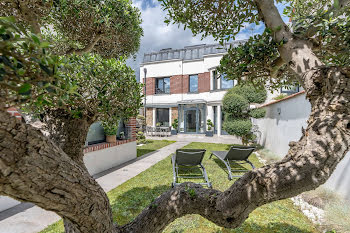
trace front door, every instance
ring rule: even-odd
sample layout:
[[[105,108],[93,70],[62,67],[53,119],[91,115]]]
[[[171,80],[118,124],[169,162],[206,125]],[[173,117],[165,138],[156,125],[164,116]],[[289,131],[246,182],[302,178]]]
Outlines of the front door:
[[[197,133],[197,109],[189,109],[185,110],[185,132],[188,133]]]

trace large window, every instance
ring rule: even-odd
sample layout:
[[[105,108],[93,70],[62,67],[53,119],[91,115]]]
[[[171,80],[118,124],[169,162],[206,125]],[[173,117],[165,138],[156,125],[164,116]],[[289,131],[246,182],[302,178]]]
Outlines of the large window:
[[[157,125],[162,126],[169,127],[169,109],[167,108],[157,108],[156,111],[156,121]]]
[[[170,92],[170,78],[157,78],[156,81],[156,94],[169,94]]]
[[[189,78],[189,92],[198,92],[198,75],[190,75]]]
[[[231,80],[227,79],[225,74],[222,74],[221,77],[221,89],[229,89],[233,87],[234,85],[234,84],[233,80]]]

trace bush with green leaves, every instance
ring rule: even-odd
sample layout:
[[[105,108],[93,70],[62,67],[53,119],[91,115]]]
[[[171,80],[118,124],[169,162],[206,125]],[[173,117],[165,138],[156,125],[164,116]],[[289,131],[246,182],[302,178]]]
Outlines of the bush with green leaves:
[[[110,136],[112,136],[117,135],[119,123],[118,121],[116,122],[107,121],[103,121],[102,124],[102,126],[104,130],[105,135]]]
[[[208,131],[211,131],[214,126],[213,121],[212,123],[211,119],[208,119],[207,121],[207,125]]]
[[[178,128],[178,120],[176,117],[173,121],[172,126],[174,130],[177,130]]]
[[[257,88],[251,85],[245,84],[247,85],[241,84],[230,89],[225,95],[223,99],[223,111],[225,115],[223,126],[224,130],[228,132],[229,134],[238,136],[242,138],[242,143],[246,144],[255,137],[251,131],[252,125],[250,118],[260,118],[264,117],[266,113],[266,109],[251,109],[250,106],[251,103],[263,103],[266,99],[267,94],[265,88]]]

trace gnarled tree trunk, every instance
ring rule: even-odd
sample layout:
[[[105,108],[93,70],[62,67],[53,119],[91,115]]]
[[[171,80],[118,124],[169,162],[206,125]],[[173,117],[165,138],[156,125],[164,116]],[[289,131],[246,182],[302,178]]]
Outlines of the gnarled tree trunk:
[[[311,115],[308,120],[308,125],[299,141],[290,143],[290,149],[284,159],[276,163],[259,168],[247,173],[224,192],[203,188],[199,185],[185,183],[164,193],[158,198],[133,221],[123,226],[113,226],[111,210],[106,194],[79,163],[35,129],[18,121],[3,110],[0,111],[0,194],[9,196],[19,200],[32,202],[45,209],[56,212],[66,220],[73,232],[160,232],[172,221],[187,214],[198,214],[223,227],[234,228],[242,224],[252,211],[263,204],[290,197],[315,188],[324,183],[332,173],[339,162],[349,150],[350,134],[350,72],[336,67],[324,67],[321,61],[312,53],[312,49],[307,41],[296,39],[284,24],[272,0],[256,0],[256,4],[265,23],[270,28],[276,28],[282,24],[283,28],[274,34],[277,41],[284,39],[289,41],[280,48],[281,58],[297,73],[312,107]]]

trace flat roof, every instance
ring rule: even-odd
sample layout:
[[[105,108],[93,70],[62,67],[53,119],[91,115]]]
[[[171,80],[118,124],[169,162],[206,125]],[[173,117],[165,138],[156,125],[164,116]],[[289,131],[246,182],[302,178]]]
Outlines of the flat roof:
[[[237,41],[229,42],[225,43],[223,46],[217,43],[215,44],[203,44],[197,45],[187,46],[182,49],[176,49],[168,48],[162,49],[158,52],[146,53],[144,55],[142,64],[146,63],[163,61],[176,60],[188,60],[186,61],[202,59],[205,55],[212,55],[226,53],[231,46],[236,48],[240,44],[244,43],[248,40],[235,40]]]

